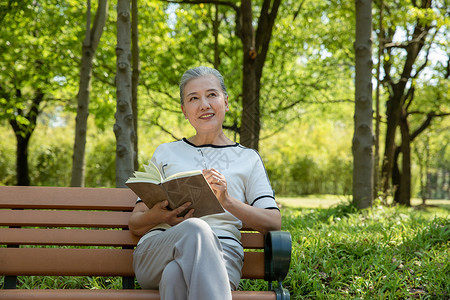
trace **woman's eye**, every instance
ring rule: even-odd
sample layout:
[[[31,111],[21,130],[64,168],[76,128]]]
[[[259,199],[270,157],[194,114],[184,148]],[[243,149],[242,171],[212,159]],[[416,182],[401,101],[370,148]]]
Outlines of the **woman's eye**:
[[[207,96],[211,97],[216,97],[216,94],[214,93],[212,93]]]

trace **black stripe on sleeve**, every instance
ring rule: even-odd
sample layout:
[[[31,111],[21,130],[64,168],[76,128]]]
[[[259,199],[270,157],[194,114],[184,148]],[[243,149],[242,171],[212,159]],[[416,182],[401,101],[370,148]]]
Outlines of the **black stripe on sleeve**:
[[[251,206],[253,206],[255,202],[263,198],[270,198],[274,200],[276,199],[271,195],[264,195],[259,197],[258,197],[252,202]]]
[[[280,211],[281,210],[277,207],[268,207],[264,209],[272,210],[276,210]]]

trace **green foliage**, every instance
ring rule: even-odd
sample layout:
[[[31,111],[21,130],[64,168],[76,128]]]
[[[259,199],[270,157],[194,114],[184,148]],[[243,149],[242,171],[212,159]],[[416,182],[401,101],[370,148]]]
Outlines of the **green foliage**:
[[[27,108],[31,99],[41,92],[45,95],[45,99],[58,98],[62,94],[58,91],[71,77],[72,71],[75,66],[73,62],[73,48],[79,37],[82,27],[78,27],[79,31],[75,31],[80,21],[80,6],[58,6],[59,10],[55,12],[55,4],[51,1],[44,1],[34,2],[28,1],[27,5],[18,6],[7,13],[3,19],[0,34],[0,50],[2,57],[0,64],[0,98],[3,104],[0,112],[0,116],[8,118],[14,117],[14,112],[20,111]]]
[[[166,4],[162,2],[151,2],[139,7],[140,19],[141,67],[139,98],[140,104],[140,117],[144,120],[163,127],[179,138],[178,131],[179,124],[183,122],[183,115],[181,114],[178,84],[181,75],[189,68],[200,65],[214,66],[214,51],[215,47],[212,29],[216,9],[218,9],[220,29],[218,37],[220,61],[216,67],[224,74],[228,74],[225,79],[230,97],[231,110],[227,116],[225,123],[230,126],[235,123],[240,110],[239,97],[241,85],[240,59],[238,39],[234,34],[233,12],[229,7],[204,4],[196,5],[184,4]]]
[[[43,114],[37,127],[40,128],[32,138],[30,142],[30,152],[29,156],[31,185],[44,186],[69,186],[70,182],[73,146],[73,126],[67,126],[73,124],[74,119],[70,119],[63,113],[59,125],[53,120],[48,119],[46,115]],[[115,140],[112,132],[103,133],[99,132],[91,120],[89,125],[91,129],[90,133],[87,138],[86,161],[86,186],[93,187],[115,187]],[[11,185],[15,184],[15,163],[14,159],[15,151],[15,139],[11,129],[2,125],[1,130],[3,133],[0,142],[0,185]]]
[[[30,173],[31,182],[36,183],[36,185],[55,186],[68,186],[70,182],[71,170],[71,152],[73,146],[68,139],[65,143],[56,143],[36,145],[33,149],[33,154],[30,160],[30,163],[33,167]]]
[[[340,120],[334,114],[334,119],[324,120],[319,121],[314,115],[310,119],[295,121],[287,128],[269,139],[263,140],[259,148],[274,190],[278,196],[290,195],[321,194],[350,194],[352,182],[352,157],[349,151],[350,145],[351,124]],[[340,104],[341,111],[348,108]],[[328,116],[326,112],[321,116]]]
[[[86,176],[85,181],[87,187],[115,187],[115,153],[116,143],[114,138],[111,134],[107,135],[106,134],[97,138],[95,143],[90,143],[87,150],[86,165]]]

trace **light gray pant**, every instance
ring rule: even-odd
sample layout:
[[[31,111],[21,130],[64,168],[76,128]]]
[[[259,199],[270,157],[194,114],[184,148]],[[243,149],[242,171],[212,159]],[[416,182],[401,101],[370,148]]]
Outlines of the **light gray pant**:
[[[231,290],[238,288],[243,262],[243,255],[242,250],[224,243],[222,244],[206,222],[197,218],[190,218],[165,231],[148,238],[138,245],[134,252],[133,267],[138,281],[143,289],[159,289],[161,300],[191,299],[200,300],[222,299],[231,299]]]

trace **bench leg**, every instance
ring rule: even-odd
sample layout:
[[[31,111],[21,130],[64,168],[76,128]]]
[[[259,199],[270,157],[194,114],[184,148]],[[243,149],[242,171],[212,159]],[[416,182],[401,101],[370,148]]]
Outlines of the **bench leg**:
[[[122,289],[135,289],[135,282],[134,277],[122,277]],[[134,247],[125,246],[121,248],[124,249],[134,249]],[[125,230],[129,230],[127,229],[122,229]]]
[[[272,290],[276,293],[276,300],[290,300],[290,296],[289,291],[281,286],[277,287]]]
[[[135,286],[134,277],[122,277],[122,289],[135,289]]]
[[[17,276],[5,276],[4,281],[4,289],[16,289],[17,285]]]
[[[4,281],[4,289],[16,289],[17,287],[17,276],[5,276]],[[7,248],[19,248],[19,245],[8,245]],[[19,228],[21,227],[11,226],[9,227],[12,228]]]

